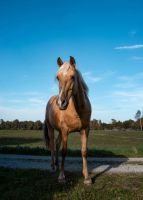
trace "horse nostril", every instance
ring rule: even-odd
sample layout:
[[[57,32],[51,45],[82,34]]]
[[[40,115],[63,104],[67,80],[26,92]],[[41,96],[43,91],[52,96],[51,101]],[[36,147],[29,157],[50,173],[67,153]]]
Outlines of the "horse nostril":
[[[62,105],[66,105],[66,100],[64,99],[63,98]]]
[[[66,108],[68,103],[65,97],[61,96],[62,97],[58,98],[58,102],[57,102],[60,109],[62,110]]]

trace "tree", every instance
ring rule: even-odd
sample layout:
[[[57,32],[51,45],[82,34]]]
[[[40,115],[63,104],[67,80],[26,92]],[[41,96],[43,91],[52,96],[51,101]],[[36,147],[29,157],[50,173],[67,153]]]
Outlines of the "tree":
[[[42,123],[39,119],[38,121],[34,122],[34,130],[42,130]]]
[[[101,120],[98,120],[94,119],[90,121],[90,128],[94,130],[98,130],[102,129],[102,124]]]
[[[12,125],[12,129],[16,130],[19,129],[19,120],[17,119],[13,121]]]
[[[3,119],[0,119],[0,129],[5,129],[5,123]]]
[[[142,114],[140,110],[139,109],[135,115],[135,117],[138,121],[139,120],[141,130],[142,132],[142,122],[141,117],[142,119]]]
[[[116,120],[115,119],[111,119],[112,123],[112,129],[116,128]]]
[[[33,130],[34,128],[34,122],[32,121],[27,121],[27,129],[29,130]]]
[[[126,129],[133,129],[134,125],[134,121],[130,119],[128,120],[127,120],[123,122],[123,128]]]

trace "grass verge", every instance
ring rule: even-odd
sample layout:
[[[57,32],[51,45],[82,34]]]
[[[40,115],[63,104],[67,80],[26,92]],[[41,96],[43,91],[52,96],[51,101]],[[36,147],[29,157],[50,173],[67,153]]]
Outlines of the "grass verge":
[[[143,157],[143,133],[138,131],[90,131],[89,135],[88,144],[89,152],[88,150],[88,155],[92,157],[108,157],[106,156],[115,157]],[[49,155],[49,151],[47,150],[46,150],[43,138],[43,133],[42,131],[38,131],[16,130],[0,130],[0,153],[14,153],[19,154],[42,155]],[[81,147],[80,136],[81,135],[76,132],[74,133],[69,134],[68,143],[68,156],[80,156],[81,154],[80,149]],[[55,134],[55,138],[57,134],[57,132],[56,131]]]

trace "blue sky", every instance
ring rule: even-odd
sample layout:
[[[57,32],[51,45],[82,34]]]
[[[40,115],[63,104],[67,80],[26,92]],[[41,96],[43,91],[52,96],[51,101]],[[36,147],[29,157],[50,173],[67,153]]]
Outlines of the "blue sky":
[[[94,1],[88,0],[57,1],[15,0],[11,1],[6,0],[0,2],[0,99],[0,118],[7,120],[12,120],[16,119],[23,120],[44,120],[45,107],[47,102],[50,97],[58,92],[57,82],[55,80],[55,75],[58,68],[56,61],[59,56],[64,60],[68,60],[70,55],[74,56],[77,63],[77,67],[81,72],[89,87],[89,96],[93,107],[92,117],[109,123],[113,117],[118,120],[134,119],[135,112],[139,109],[143,109],[143,27],[143,1],[135,0],[119,0],[121,1],[109,0]]]

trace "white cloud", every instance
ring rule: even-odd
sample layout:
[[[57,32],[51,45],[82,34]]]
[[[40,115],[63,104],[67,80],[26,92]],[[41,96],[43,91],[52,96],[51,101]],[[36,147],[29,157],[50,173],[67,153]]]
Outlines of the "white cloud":
[[[126,89],[136,89],[141,85],[141,81],[143,78],[143,72],[142,72],[128,76],[121,76],[117,77],[117,81],[120,81],[114,85],[115,88]]]
[[[24,120],[29,119],[34,120],[41,119],[43,120],[42,116],[44,116],[46,104],[47,104],[48,98],[47,94],[45,95],[41,94],[43,93],[33,92],[28,92],[24,93],[18,93],[4,94],[2,98],[1,100],[0,98],[0,118],[5,118],[3,119],[10,120],[17,119]]]
[[[125,76],[121,76],[117,78],[118,83],[115,85],[113,85],[117,88],[112,93],[114,101],[114,105],[116,104],[117,106],[121,108],[120,111],[121,119],[124,119],[125,116],[127,118],[125,119],[134,118],[135,112],[139,109],[143,109],[143,81],[142,83],[143,77],[143,72],[139,72],[131,75]],[[117,112],[119,113],[118,110]]]
[[[116,107],[112,107],[107,104],[100,105],[102,104],[102,102],[100,103],[95,104],[92,111],[92,119],[94,118],[99,120],[100,119],[105,122],[110,122],[111,120],[112,119],[121,120],[121,121],[130,119],[134,119],[134,116],[136,112],[139,108],[137,104],[136,106],[133,102],[130,106],[128,101],[119,101],[121,102],[117,102]],[[114,103],[115,105],[115,102]]]
[[[54,83],[51,88],[52,93],[57,94],[58,92],[58,84],[56,83]]]
[[[138,109],[143,109],[143,82],[142,84],[143,76],[143,72],[139,72],[141,73],[136,73],[131,75],[123,76],[116,77],[115,82],[116,84],[113,86],[116,88],[111,88],[111,90],[109,90],[107,94],[107,98],[103,97],[102,94],[98,93],[96,99],[91,101],[92,105],[94,105],[93,108],[92,118],[100,119],[104,121],[109,122],[110,119],[114,118],[118,120],[122,120],[133,119],[135,114]]]
[[[116,73],[112,71],[108,71],[100,76],[94,76],[94,73],[89,71],[87,72],[82,73],[82,74],[86,81],[94,83],[99,82],[115,74]]]
[[[140,108],[143,108],[143,92],[142,94],[143,88],[141,89],[128,90],[120,91],[122,90],[118,91],[114,91],[113,94],[114,98],[116,99],[117,103],[122,109],[127,110],[129,111],[126,111],[130,113],[132,110],[136,110]]]
[[[45,101],[43,99],[39,98],[32,98],[28,99],[29,102],[33,104],[45,105]]]
[[[137,81],[141,79],[142,81],[143,77],[143,73],[141,70],[141,72],[128,76],[121,76],[117,78],[123,81],[131,81],[136,80]]]
[[[25,101],[21,99],[11,99],[7,100],[7,101],[13,104],[18,104],[25,103]]]
[[[138,61],[143,60],[143,57],[138,56],[134,56],[133,55],[132,60],[137,60]]]
[[[17,97],[28,97],[26,96],[30,97],[33,96],[31,97],[36,96],[41,96],[45,94],[40,92],[34,91],[25,91],[27,92],[23,91],[25,92],[18,92],[4,93],[2,95],[9,98],[12,98],[16,96]]]
[[[39,119],[43,121],[44,119],[45,111],[45,107],[36,107],[36,110],[34,107],[30,107],[16,108],[1,106],[0,107],[0,114],[1,112],[0,118],[4,119],[5,120],[12,120],[16,119],[23,120],[35,120],[33,121],[39,120]]]
[[[103,78],[104,77],[98,77],[94,76],[91,72],[86,72],[82,74],[84,78],[88,81],[92,82],[93,83],[101,81]]]
[[[129,50],[136,49],[143,48],[143,44],[138,44],[134,45],[129,45],[116,47],[114,49],[118,50],[131,49]]]
[[[124,89],[129,88],[133,88],[137,86],[137,84],[136,83],[128,82],[122,82],[124,83],[120,83],[113,85],[117,88],[121,88]]]
[[[114,95],[118,96],[129,97],[139,97],[143,99],[143,93],[142,92],[143,90],[139,91],[141,90],[137,91],[118,91],[114,92]]]

